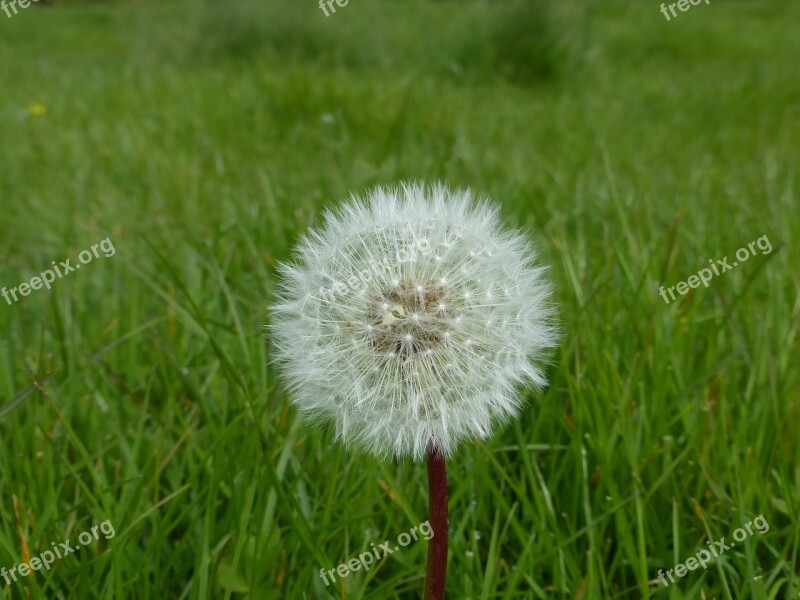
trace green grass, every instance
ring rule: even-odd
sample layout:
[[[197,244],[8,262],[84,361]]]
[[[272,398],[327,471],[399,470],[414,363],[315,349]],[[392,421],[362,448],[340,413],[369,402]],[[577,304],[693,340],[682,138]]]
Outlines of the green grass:
[[[775,0],[704,3],[666,23],[656,3],[601,2],[521,9],[516,3],[353,0],[326,19],[312,2],[77,3],[31,6],[9,20],[0,12],[0,237],[3,249],[0,286],[12,287],[109,236],[117,250],[10,306],[0,298],[0,408],[55,371],[0,422],[0,568],[33,556],[108,519],[117,533],[9,586],[0,578],[3,598],[418,598],[423,585],[426,542],[415,542],[372,569],[326,589],[318,575],[427,519],[425,465],[384,463],[345,450],[301,423],[280,387],[262,331],[275,285],[275,266],[326,206],[378,183],[439,179],[492,195],[511,223],[529,228],[552,272],[565,336],[549,370],[551,385],[521,417],[484,444],[463,447],[449,464],[451,533],[448,598],[500,599],[569,598],[797,598],[800,593],[800,390],[797,363],[800,322],[797,181],[800,158],[800,76],[797,3]],[[771,526],[664,590],[656,576],[761,514]],[[764,234],[774,246],[667,306],[657,294]]]

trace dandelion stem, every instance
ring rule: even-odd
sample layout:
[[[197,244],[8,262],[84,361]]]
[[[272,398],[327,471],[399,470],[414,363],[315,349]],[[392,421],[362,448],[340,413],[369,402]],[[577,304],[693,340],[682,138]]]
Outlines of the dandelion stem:
[[[429,541],[425,595],[425,600],[444,600],[448,550],[448,531],[449,527],[448,512],[448,499],[446,465],[444,457],[435,449],[429,449],[427,455],[427,464],[429,487],[429,517],[433,535]]]

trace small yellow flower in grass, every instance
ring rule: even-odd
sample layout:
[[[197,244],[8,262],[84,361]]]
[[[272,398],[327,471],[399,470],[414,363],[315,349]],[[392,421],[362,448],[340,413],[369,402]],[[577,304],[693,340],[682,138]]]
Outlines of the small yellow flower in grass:
[[[40,103],[34,103],[29,105],[27,109],[29,114],[29,115],[37,117],[42,116],[47,113],[46,106]]]

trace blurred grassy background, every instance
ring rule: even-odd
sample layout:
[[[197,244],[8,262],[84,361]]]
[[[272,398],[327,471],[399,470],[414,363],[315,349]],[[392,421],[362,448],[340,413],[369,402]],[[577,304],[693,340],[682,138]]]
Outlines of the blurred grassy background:
[[[800,592],[798,327],[800,323],[797,181],[800,123],[800,4],[786,0],[711,1],[666,22],[656,2],[352,1],[327,18],[313,1],[55,2],[0,16],[0,286],[12,287],[110,235],[117,251],[11,306],[0,299],[0,407],[56,368],[52,379],[0,422],[0,566],[9,567],[89,528],[110,518],[118,535],[0,590],[9,598],[416,598],[423,586],[426,544],[414,543],[373,569],[326,588],[317,574],[402,533],[426,519],[427,493],[423,465],[382,463],[343,450],[301,425],[270,368],[262,330],[277,264],[325,206],[377,183],[440,179],[492,195],[512,224],[529,227],[552,270],[566,336],[550,371],[552,385],[519,420],[484,445],[465,447],[450,464],[451,540],[448,598],[796,598]],[[771,527],[665,590],[655,576],[763,513]],[[667,306],[656,294],[764,234],[775,247]]]

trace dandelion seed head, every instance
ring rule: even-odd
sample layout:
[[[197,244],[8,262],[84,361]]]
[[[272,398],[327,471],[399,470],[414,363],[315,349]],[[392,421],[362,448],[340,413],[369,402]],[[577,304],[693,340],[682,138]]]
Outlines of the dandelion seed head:
[[[271,310],[270,333],[274,348],[274,360],[279,364],[294,405],[312,421],[333,424],[336,437],[380,457],[409,455],[419,461],[431,447],[448,457],[462,441],[485,439],[498,425],[517,415],[522,406],[520,385],[546,386],[542,363],[557,340],[551,294],[544,267],[535,264],[536,253],[527,237],[503,226],[496,207],[486,200],[476,200],[469,190],[452,190],[442,185],[403,184],[398,188],[377,188],[326,213],[323,226],[309,231],[298,244],[294,262],[279,264],[280,280],[278,298]]]

